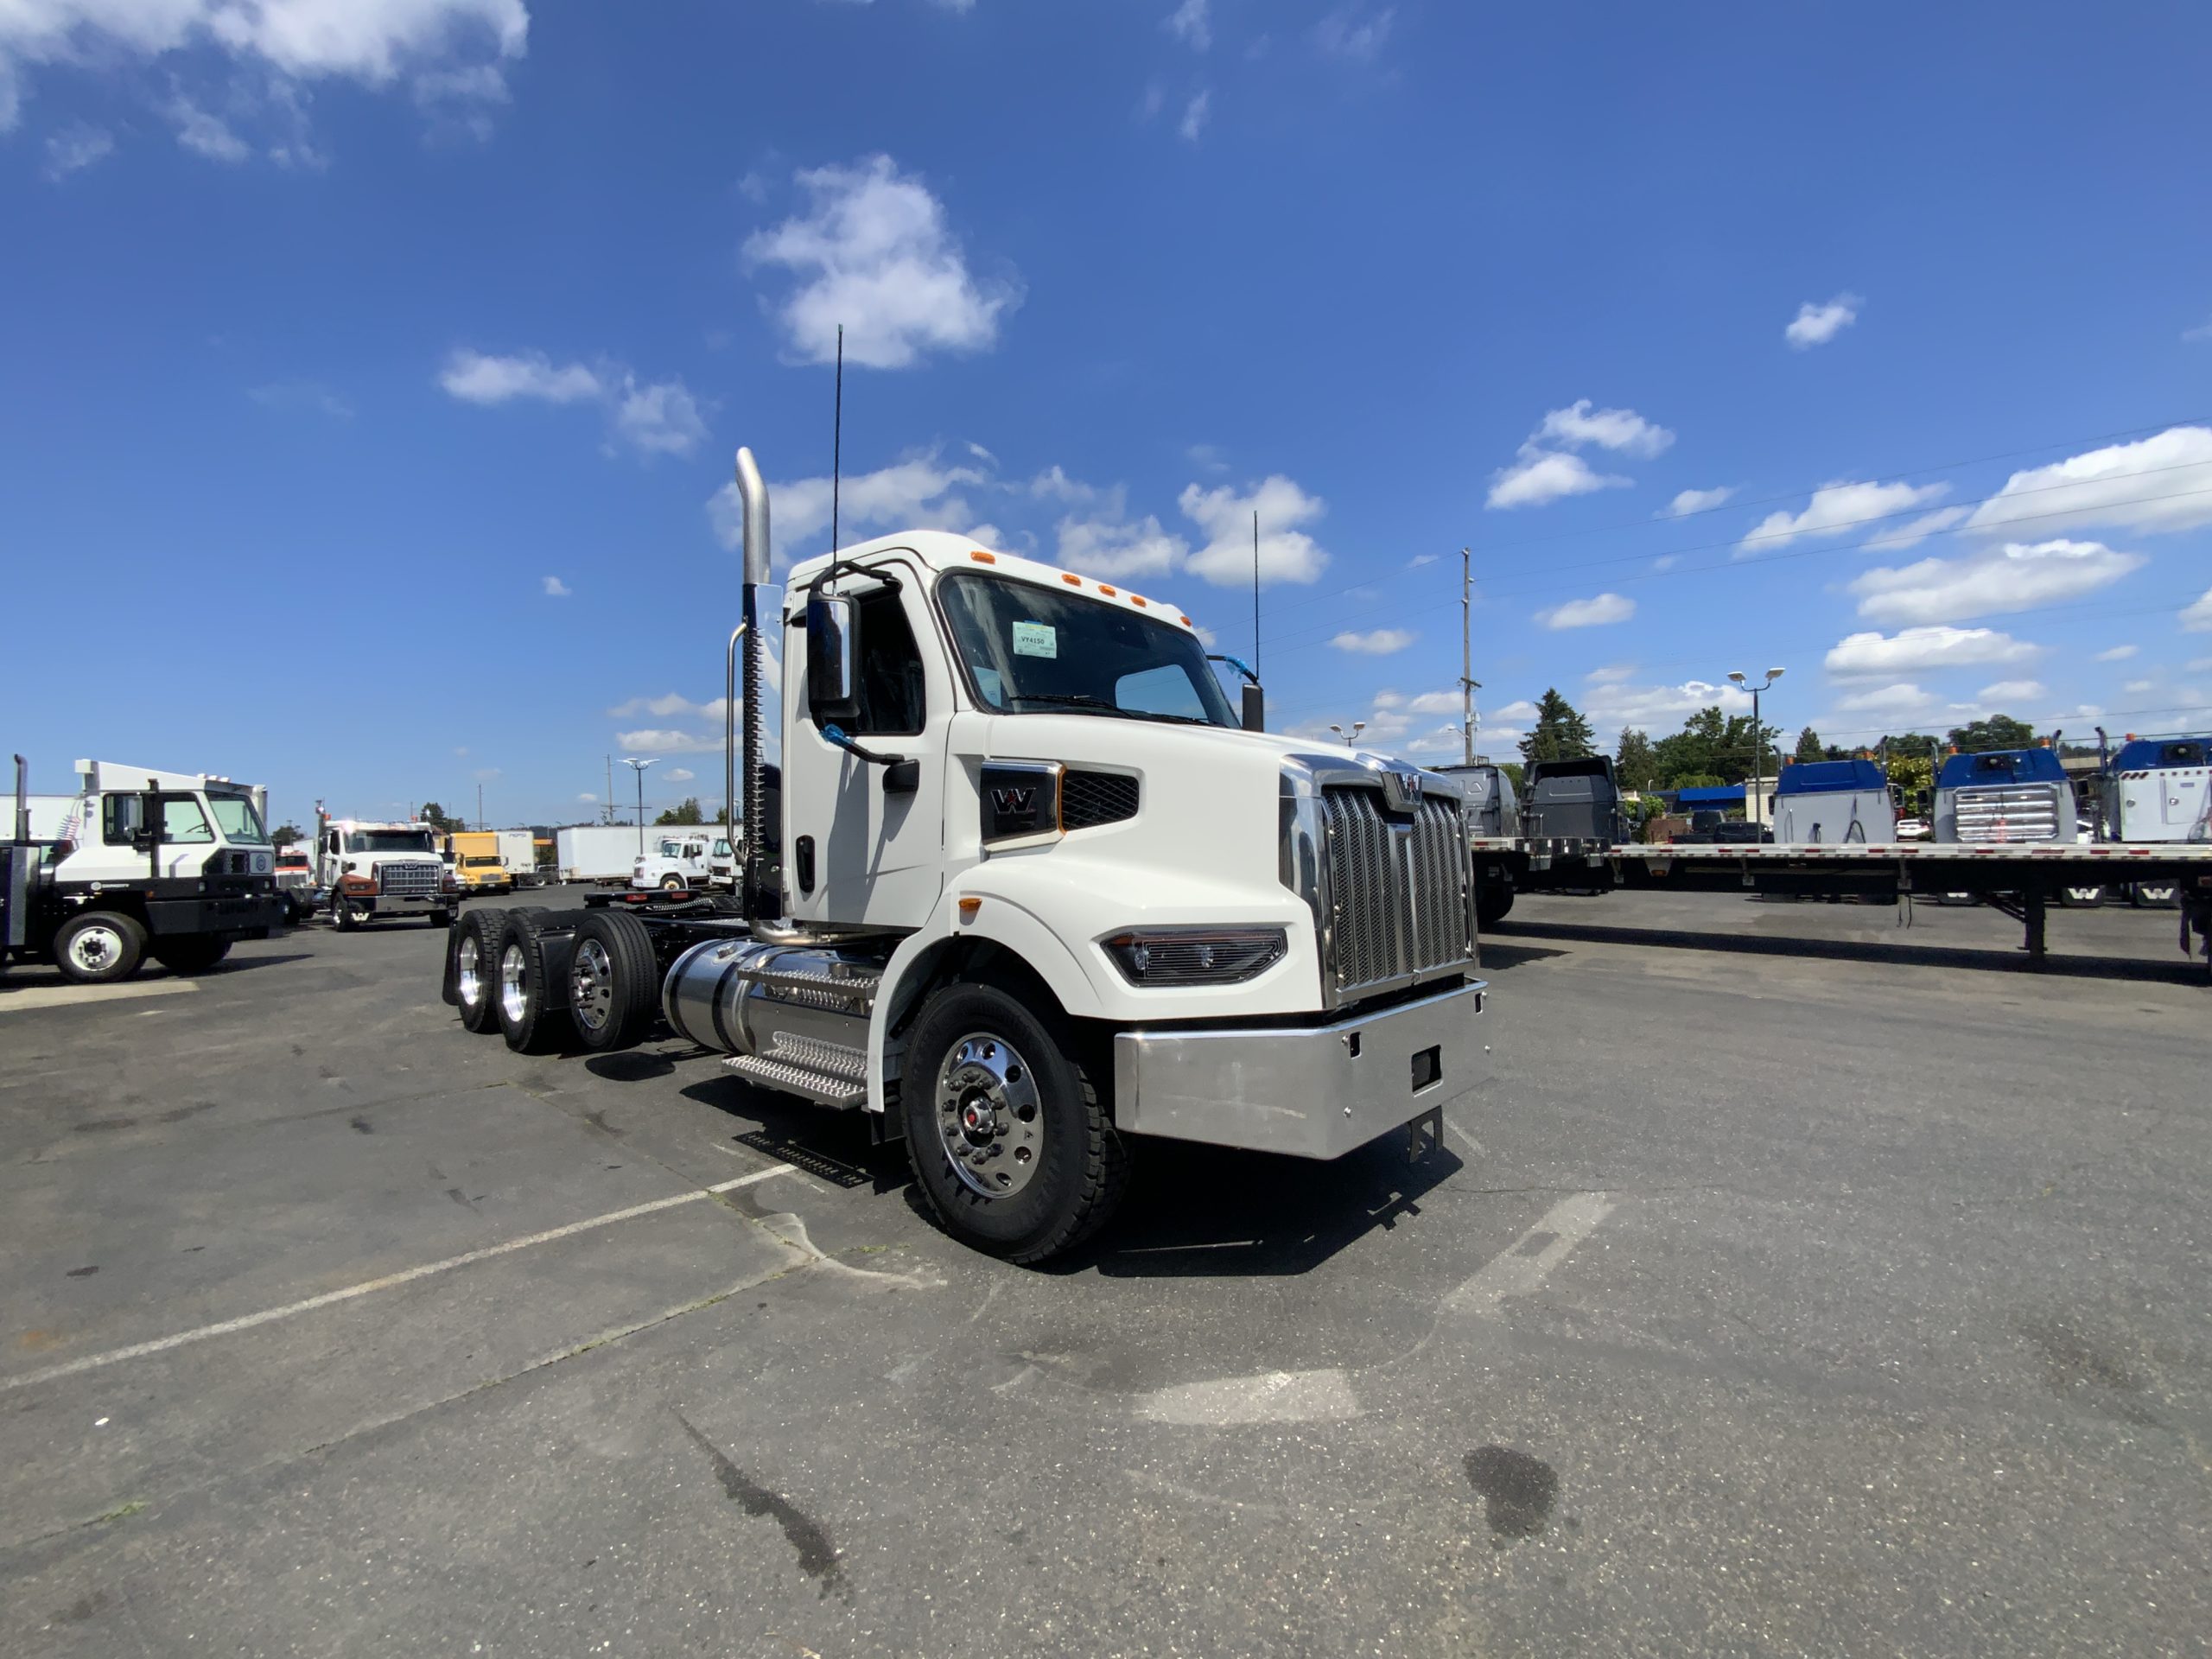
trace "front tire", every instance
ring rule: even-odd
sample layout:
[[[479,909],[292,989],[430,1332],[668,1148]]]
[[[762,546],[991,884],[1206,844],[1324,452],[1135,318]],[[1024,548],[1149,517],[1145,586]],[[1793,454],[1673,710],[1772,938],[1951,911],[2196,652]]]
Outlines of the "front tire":
[[[568,1004],[578,1038],[588,1049],[605,1052],[630,1048],[645,1037],[658,1013],[661,981],[650,932],[636,917],[620,912],[597,908],[588,912],[575,927],[569,970]]]
[[[140,966],[146,950],[147,935],[142,925],[127,914],[93,910],[70,918],[56,934],[53,948],[54,963],[66,979],[82,984],[113,983],[129,978]]]
[[[1127,1151],[1094,1090],[1071,1055],[1058,1017],[1047,1020],[995,985],[957,984],[939,989],[925,1004],[908,1035],[899,1096],[917,1182],[947,1232],[976,1248],[1021,1263],[1039,1262],[1076,1246],[1103,1225],[1120,1201],[1127,1179]]]

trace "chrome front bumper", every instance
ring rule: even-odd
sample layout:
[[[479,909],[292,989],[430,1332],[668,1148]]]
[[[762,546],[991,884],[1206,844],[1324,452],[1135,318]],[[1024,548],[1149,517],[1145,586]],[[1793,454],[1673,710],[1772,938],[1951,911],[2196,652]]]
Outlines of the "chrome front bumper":
[[[1325,1025],[1290,1028],[1154,1028],[1120,1032],[1115,1038],[1116,1117],[1122,1131],[1323,1160],[1337,1159],[1380,1135],[1464,1098],[1487,1079],[1487,1051],[1473,1022],[1484,1006],[1486,982],[1474,981],[1371,1015],[1349,1017]]]

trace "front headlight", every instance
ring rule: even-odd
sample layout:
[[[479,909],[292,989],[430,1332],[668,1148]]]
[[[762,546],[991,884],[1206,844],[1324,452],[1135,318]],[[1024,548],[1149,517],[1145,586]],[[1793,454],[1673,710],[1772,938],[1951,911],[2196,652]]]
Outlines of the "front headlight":
[[[1130,983],[1147,987],[1235,983],[1251,979],[1284,958],[1287,950],[1286,930],[1279,927],[1221,927],[1131,929],[1101,942]]]

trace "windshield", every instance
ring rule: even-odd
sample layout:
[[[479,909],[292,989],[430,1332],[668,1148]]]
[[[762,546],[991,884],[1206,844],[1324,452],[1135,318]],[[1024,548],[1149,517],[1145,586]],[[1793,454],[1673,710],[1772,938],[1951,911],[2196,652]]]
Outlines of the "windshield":
[[[465,858],[463,861],[466,866],[471,868],[480,868],[499,865],[500,860],[497,855],[470,855]]]
[[[435,851],[429,830],[354,830],[346,836],[346,850],[349,853],[431,853]]]
[[[267,843],[268,836],[251,799],[244,797],[210,793],[208,801],[224,838],[231,843]]]
[[[1003,713],[1071,712],[1232,726],[1237,724],[1198,639],[1175,627],[1108,602],[1021,582],[963,571],[946,577],[941,589],[957,649],[982,706]]]

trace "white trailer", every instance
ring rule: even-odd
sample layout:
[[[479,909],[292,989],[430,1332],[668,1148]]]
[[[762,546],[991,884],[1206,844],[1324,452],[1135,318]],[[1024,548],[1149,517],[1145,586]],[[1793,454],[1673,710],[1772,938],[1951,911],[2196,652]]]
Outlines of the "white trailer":
[[[643,844],[650,848],[652,830],[642,833],[636,825],[584,825],[563,827],[556,831],[556,861],[561,880],[565,882],[628,884]]]
[[[501,861],[510,877],[518,886],[534,881],[537,874],[537,852],[534,832],[527,829],[511,829],[496,831]]]

